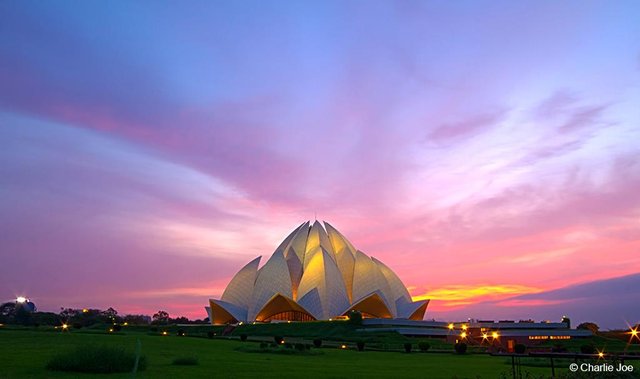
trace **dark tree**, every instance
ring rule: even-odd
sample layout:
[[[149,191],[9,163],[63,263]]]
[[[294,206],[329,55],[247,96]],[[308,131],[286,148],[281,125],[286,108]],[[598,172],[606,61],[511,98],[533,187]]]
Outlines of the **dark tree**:
[[[412,350],[412,344],[410,343],[404,343],[404,349],[406,353],[410,353]]]
[[[149,317],[144,315],[127,315],[123,317],[123,321],[131,325],[148,325],[149,323]]]
[[[10,323],[14,322],[16,311],[16,306],[15,302],[8,302],[1,305],[0,306],[0,323]]]
[[[106,310],[100,313],[103,319],[103,322],[110,323],[114,323],[119,321],[118,316],[118,312],[113,308],[111,307]]]
[[[22,306],[18,306],[16,310],[15,316],[15,320],[17,324],[24,325],[31,325],[32,319],[32,313]]]
[[[182,316],[177,318],[176,318],[172,320],[172,323],[179,324],[189,324],[190,322],[188,318],[186,317]]]
[[[361,312],[355,310],[351,310],[348,315],[350,323],[356,325],[361,325],[363,317]]]
[[[82,312],[81,311],[81,310],[69,308],[61,308],[61,313],[60,311],[59,315],[62,319],[66,321],[71,319],[75,317]]]
[[[462,342],[458,342],[460,343],[456,343],[454,346],[455,351],[459,354],[463,354],[466,353],[467,349],[467,344]]]
[[[157,324],[168,324],[169,320],[169,316],[168,312],[161,310],[160,310],[152,316],[152,323]]]
[[[596,334],[599,330],[599,326],[596,324],[592,322],[586,322],[579,324],[577,327],[577,329],[584,330],[590,330],[592,333]]]

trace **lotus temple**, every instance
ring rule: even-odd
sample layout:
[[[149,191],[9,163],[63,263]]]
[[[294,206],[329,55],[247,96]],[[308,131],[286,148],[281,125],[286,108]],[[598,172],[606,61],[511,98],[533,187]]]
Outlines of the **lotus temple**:
[[[428,300],[414,302],[400,279],[388,266],[356,249],[343,235],[328,223],[305,222],[293,231],[279,246],[263,266],[259,267],[261,257],[252,260],[234,276],[219,299],[210,299],[207,311],[212,324],[226,324],[244,322],[297,321],[327,320],[343,316],[353,310],[360,311],[364,318],[422,320],[428,304]]]

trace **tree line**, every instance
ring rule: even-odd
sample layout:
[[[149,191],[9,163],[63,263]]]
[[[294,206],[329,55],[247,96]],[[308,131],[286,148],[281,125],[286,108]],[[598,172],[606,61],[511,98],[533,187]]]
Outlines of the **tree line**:
[[[160,310],[151,316],[140,314],[132,314],[120,315],[117,310],[111,307],[105,310],[84,308],[80,309],[74,308],[61,308],[59,313],[51,312],[44,312],[36,311],[34,306],[30,308],[19,303],[11,302],[0,305],[0,324],[13,324],[29,326],[61,326],[65,324],[74,328],[88,327],[97,324],[111,324],[120,326],[125,325],[157,325],[180,324],[206,324],[210,322],[208,318],[203,319],[191,320],[184,316],[172,318],[167,311]]]

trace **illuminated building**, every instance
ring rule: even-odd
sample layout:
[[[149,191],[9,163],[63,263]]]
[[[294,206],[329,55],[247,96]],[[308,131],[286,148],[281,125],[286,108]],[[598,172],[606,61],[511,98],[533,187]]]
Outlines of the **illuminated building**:
[[[211,299],[207,308],[212,325],[243,322],[267,322],[275,320],[298,321],[326,320],[339,318],[354,310],[360,311],[365,318],[398,318],[414,320],[422,320],[428,304],[428,300],[413,302],[404,284],[391,269],[375,258],[371,258],[355,248],[344,236],[329,224],[324,221],[324,227],[317,220],[312,225],[307,221],[294,230],[280,245],[264,265],[259,268],[260,256],[250,262],[235,275],[219,300]]]

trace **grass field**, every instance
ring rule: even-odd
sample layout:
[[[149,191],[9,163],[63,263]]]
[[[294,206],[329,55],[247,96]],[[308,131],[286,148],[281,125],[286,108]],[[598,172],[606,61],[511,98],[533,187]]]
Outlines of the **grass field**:
[[[411,353],[344,350],[333,347],[317,349],[321,353],[316,355],[284,355],[268,353],[249,353],[236,350],[240,346],[258,346],[257,342],[206,338],[151,335],[141,331],[129,330],[116,334],[101,333],[97,331],[81,330],[63,333],[51,330],[15,330],[1,328],[0,336],[0,378],[62,378],[81,377],[131,378],[133,374],[107,374],[95,375],[54,372],[45,369],[46,364],[55,354],[88,344],[122,346],[133,351],[139,339],[142,353],[147,358],[148,366],[146,370],[137,374],[138,378],[356,378],[511,378],[511,366],[505,358],[476,354],[457,355],[452,353]],[[528,378],[549,378],[551,369],[545,367],[522,367],[523,373],[529,373]],[[176,365],[171,363],[180,358],[196,358],[198,365]],[[561,365],[557,373],[567,373],[567,368]]]
[[[1,330],[0,335],[0,378],[43,378],[88,377],[93,375],[69,374],[45,370],[45,366],[49,359],[58,352],[71,350],[80,345],[92,344],[122,346],[134,350],[138,339],[141,343],[142,353],[147,357],[148,368],[136,376],[142,378],[244,378],[249,377],[272,378],[294,377],[317,378],[369,378],[373,377],[432,378],[499,378],[503,372],[508,373],[511,368],[504,359],[482,355],[463,355],[428,353],[362,352],[332,348],[318,349],[323,354],[308,356],[246,353],[234,350],[239,347],[257,343],[232,340],[169,336],[156,336],[138,332],[130,332],[119,334],[102,334],[77,331],[66,333],[54,331]],[[172,365],[173,360],[182,357],[196,357],[199,364],[192,366]],[[525,369],[538,377],[549,375],[549,369],[533,367]],[[132,374],[112,374],[98,376],[113,378],[131,378]]]

